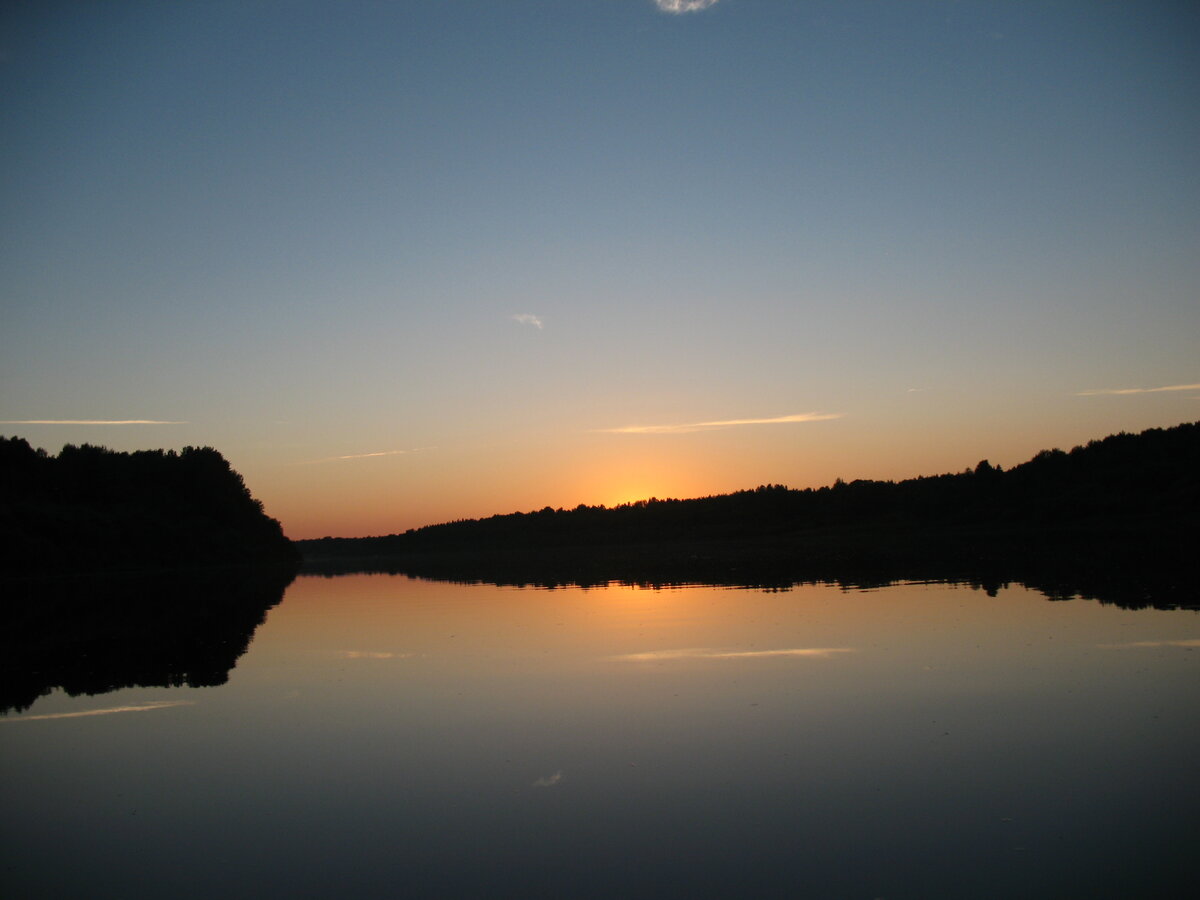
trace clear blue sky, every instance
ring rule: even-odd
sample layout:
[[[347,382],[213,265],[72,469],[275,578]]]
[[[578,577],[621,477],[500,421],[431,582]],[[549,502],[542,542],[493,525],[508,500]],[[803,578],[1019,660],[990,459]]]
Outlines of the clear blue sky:
[[[50,449],[86,441],[120,448],[216,445],[293,537],[389,532],[433,521],[519,509],[710,493],[770,482],[802,487],[852,477],[895,478],[961,468],[985,456],[1009,466],[1041,448],[1200,418],[1200,8],[1192,3],[805,2],[725,0],[674,13],[649,0],[443,0],[349,3],[11,3],[0,15],[0,431]],[[132,420],[177,424],[27,424]]]

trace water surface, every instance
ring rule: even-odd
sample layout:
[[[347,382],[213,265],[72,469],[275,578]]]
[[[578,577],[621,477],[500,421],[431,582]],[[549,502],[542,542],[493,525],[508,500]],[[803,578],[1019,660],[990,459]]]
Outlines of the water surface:
[[[955,585],[909,584],[863,591],[808,584],[781,591],[694,586],[657,590],[626,586],[544,590],[424,581],[397,575],[299,577],[269,614],[223,685],[125,688],[92,696],[55,691],[0,721],[3,762],[3,878],[9,897],[468,896],[1111,897],[1179,895],[1190,882],[1200,788],[1200,618],[1194,610],[1128,609],[1081,599],[1052,601],[1020,586],[988,592]]]

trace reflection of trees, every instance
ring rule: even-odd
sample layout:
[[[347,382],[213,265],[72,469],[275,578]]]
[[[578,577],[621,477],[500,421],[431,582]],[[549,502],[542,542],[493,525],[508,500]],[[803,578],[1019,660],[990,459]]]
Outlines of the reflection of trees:
[[[64,447],[57,457],[33,449],[23,438],[0,439],[0,545],[5,573],[128,570],[183,565],[243,562],[294,558],[294,552],[277,522],[265,515],[237,472],[212,448],[186,448],[180,452],[159,450],[121,453],[90,445]]]
[[[128,687],[211,686],[223,684],[269,610],[279,602],[294,573],[286,568],[196,571],[188,575],[8,581],[5,586],[7,601],[0,616],[0,711],[27,709],[37,698],[59,687],[71,695],[97,694]]]
[[[306,564],[304,571],[329,577],[358,573],[388,573],[452,582],[553,589],[563,587],[597,587],[614,583],[652,588],[698,585],[724,586],[784,592],[803,584],[830,584],[851,591],[915,582],[966,585],[992,595],[1011,585],[1024,586],[1044,594],[1050,601],[1080,597],[1127,608],[1200,609],[1195,586],[1195,566],[1176,554],[1148,556],[1110,545],[1043,546],[1041,555],[1021,555],[1019,548],[1009,558],[987,560],[949,555],[905,558],[818,560],[761,554],[736,557],[728,545],[693,554],[649,553],[643,555],[584,551],[499,555],[431,554],[400,559],[328,560]]]
[[[600,584],[612,580],[645,583],[700,583],[784,586],[800,581],[931,579],[998,585],[1012,581],[1039,587],[1050,597],[1083,593],[1130,605],[1173,602],[1191,569],[1200,521],[1200,422],[1135,434],[1117,434],[1069,451],[1048,450],[1007,471],[984,460],[962,472],[899,481],[837,480],[832,486],[798,491],[774,484],[732,494],[685,500],[649,499],[612,508],[580,506],[570,510],[550,509],[442,524],[382,537],[298,542],[310,572],[367,567],[439,578],[537,584]]]

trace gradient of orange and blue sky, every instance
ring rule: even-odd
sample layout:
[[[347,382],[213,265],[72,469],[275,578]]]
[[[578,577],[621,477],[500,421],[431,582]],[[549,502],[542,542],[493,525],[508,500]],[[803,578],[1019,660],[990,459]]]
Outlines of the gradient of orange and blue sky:
[[[124,449],[215,445],[293,537],[387,533],[436,521],[517,510],[722,492],[768,483],[815,487],[839,477],[898,478],[960,469],[985,457],[1009,466],[1041,449],[1200,417],[1200,6],[1186,2],[896,2],[752,0],[411,0],[339,3],[305,0],[8,4],[0,17],[0,429],[55,452],[68,441]]]

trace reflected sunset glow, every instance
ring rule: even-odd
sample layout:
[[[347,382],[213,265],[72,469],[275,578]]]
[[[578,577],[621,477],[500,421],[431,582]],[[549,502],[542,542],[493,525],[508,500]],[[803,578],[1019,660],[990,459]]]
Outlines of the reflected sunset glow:
[[[29,725],[3,728],[7,769],[5,878],[25,897],[131,896],[209,900],[216,896],[325,895],[475,897],[507,896],[518,897],[939,897],[1186,896],[1194,870],[1184,835],[1195,819],[1199,684],[1195,610],[1172,607],[1190,588],[1166,595],[1167,608],[1060,599],[1015,585],[978,589],[948,584],[896,584],[867,591],[807,583],[776,591],[694,584],[662,591],[627,585],[546,590],[360,573],[295,579],[221,685],[192,688],[140,684],[110,692],[102,710],[57,688],[35,698]],[[196,698],[184,715],[126,716],[105,714],[163,708]]]

